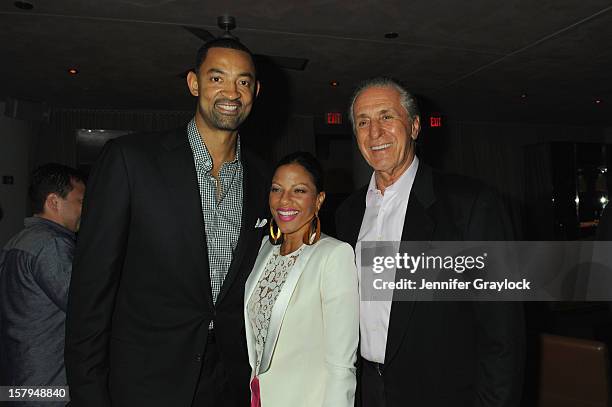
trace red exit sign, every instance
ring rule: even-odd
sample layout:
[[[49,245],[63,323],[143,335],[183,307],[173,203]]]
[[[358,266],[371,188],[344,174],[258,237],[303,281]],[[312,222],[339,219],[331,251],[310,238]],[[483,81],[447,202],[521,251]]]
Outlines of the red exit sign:
[[[434,115],[430,116],[430,127],[442,127],[442,117],[439,115]]]
[[[326,115],[326,123],[330,125],[341,125],[342,123],[342,113],[336,112],[328,112]]]

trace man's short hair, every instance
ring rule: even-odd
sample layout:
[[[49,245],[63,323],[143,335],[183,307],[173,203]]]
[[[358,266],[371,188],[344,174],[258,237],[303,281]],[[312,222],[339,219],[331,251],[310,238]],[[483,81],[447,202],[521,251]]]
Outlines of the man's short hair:
[[[195,62],[194,71],[197,72],[204,61],[207,55],[209,49],[214,48],[221,48],[232,49],[242,51],[246,53],[250,56],[254,66],[255,66],[254,56],[250,50],[246,46],[236,39],[230,38],[216,38],[206,42],[198,49]]]
[[[349,110],[349,119],[354,130],[354,116],[353,109],[355,101],[361,92],[369,88],[376,87],[389,87],[398,91],[400,95],[400,102],[407,112],[410,118],[413,119],[418,116],[420,116],[419,108],[416,99],[399,80],[388,77],[379,76],[365,80],[358,85],[353,93]]]
[[[49,163],[41,166],[34,170],[31,175],[31,181],[29,187],[29,196],[32,208],[34,214],[39,214],[44,212],[44,208],[45,202],[49,194],[54,193],[63,198],[67,196],[73,188],[72,182],[80,182],[85,183],[84,176],[77,170],[70,167],[55,163]]]

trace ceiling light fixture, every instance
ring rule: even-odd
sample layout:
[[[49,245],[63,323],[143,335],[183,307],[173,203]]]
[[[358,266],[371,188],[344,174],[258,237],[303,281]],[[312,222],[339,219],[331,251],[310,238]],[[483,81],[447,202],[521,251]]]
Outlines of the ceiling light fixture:
[[[601,104],[602,100],[600,99],[596,99],[595,102],[597,104]]]
[[[78,74],[78,70],[75,68],[69,68],[68,71],[69,74],[73,76]]]
[[[31,3],[23,1],[15,1],[14,3],[15,7],[16,7],[23,10],[29,10],[33,9],[34,6]]]
[[[339,86],[339,82],[335,80],[331,80],[333,81],[330,81],[330,86],[334,87],[338,87]]]
[[[525,93],[521,94],[521,98],[524,99],[528,98],[527,97],[527,95],[528,94]]]
[[[388,39],[395,39],[399,37],[399,34],[396,32],[389,32],[384,34],[384,37]]]

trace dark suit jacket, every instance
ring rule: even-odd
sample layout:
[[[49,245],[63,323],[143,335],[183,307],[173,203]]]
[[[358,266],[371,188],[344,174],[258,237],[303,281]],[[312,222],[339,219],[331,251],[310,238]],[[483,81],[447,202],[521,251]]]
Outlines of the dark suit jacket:
[[[439,302],[398,302],[392,304],[390,317],[383,377],[387,407],[412,406],[434,407],[439,406],[489,406],[493,407],[518,406],[521,394],[524,351],[524,327],[522,305],[515,303]],[[409,198],[402,237],[402,241],[458,241],[507,240],[512,237],[503,231],[510,230],[508,220],[496,195],[475,182],[461,177],[438,174],[421,161]],[[367,190],[367,185],[349,197],[338,210],[336,218],[339,238],[355,245],[365,210],[365,197]]]
[[[243,149],[242,158],[244,169],[244,198],[241,233],[230,268],[218,297],[217,304],[213,306],[203,217],[195,166],[186,131],[182,129],[178,131],[127,136],[107,143],[88,183],[81,230],[79,234],[69,297],[65,360],[73,407],[120,406],[190,406],[198,381],[210,321],[213,319],[221,361],[227,366],[239,400],[248,403],[250,371],[246,348],[243,317],[244,284],[256,257],[263,229],[255,229],[256,219],[267,217],[268,174],[263,163]]]

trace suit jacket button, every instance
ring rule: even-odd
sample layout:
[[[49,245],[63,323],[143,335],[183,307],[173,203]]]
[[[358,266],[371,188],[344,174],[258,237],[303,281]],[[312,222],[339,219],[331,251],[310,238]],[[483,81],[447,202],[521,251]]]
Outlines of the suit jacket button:
[[[195,360],[197,363],[201,363],[202,359],[202,355],[200,354],[196,354],[195,359]]]

